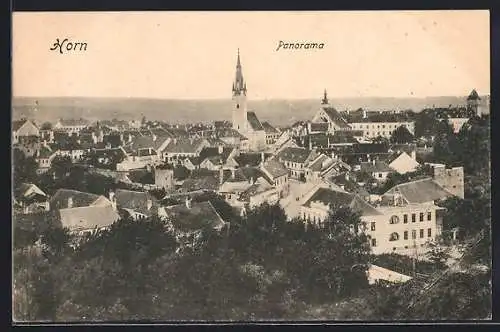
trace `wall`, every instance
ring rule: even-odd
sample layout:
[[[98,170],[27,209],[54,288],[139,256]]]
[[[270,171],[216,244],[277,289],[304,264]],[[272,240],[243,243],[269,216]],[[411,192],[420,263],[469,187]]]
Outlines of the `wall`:
[[[448,169],[443,165],[441,166],[434,166],[434,181],[448,191],[454,195],[463,199],[464,197],[464,172],[463,167],[457,167]]]

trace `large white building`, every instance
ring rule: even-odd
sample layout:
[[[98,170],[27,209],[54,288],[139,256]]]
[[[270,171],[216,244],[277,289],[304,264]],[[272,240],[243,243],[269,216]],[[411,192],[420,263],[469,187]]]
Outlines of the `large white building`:
[[[365,122],[356,122],[350,123],[351,128],[354,130],[363,132],[363,137],[368,138],[375,138],[381,136],[389,139],[394,131],[398,128],[402,126],[407,128],[409,132],[413,135],[415,134],[415,123],[410,121],[392,122],[371,122],[368,120]]]
[[[260,151],[266,149],[266,132],[264,127],[258,118],[255,112],[249,111],[247,109],[247,92],[246,83],[243,77],[239,51],[238,51],[235,82],[233,82],[232,91],[233,108],[232,113],[232,120],[233,128],[248,139],[249,143],[249,150],[256,151]]]

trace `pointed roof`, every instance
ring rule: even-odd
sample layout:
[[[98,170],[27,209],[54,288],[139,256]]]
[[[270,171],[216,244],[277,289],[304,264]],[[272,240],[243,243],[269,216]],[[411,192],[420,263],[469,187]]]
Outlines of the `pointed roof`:
[[[325,105],[329,103],[327,95],[327,91],[325,88],[324,93],[324,94],[321,104],[324,105]]]
[[[474,89],[473,89],[467,99],[468,100],[481,100],[481,99],[478,94],[476,90]]]
[[[238,49],[237,62],[236,66],[236,70],[235,81],[234,81],[232,90],[234,95],[240,95],[241,93],[246,94],[246,84],[244,80],[242,72],[242,68],[240,58],[239,47]]]

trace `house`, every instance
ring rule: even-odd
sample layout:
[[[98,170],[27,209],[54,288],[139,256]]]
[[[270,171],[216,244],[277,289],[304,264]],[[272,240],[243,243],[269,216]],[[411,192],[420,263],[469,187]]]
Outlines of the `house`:
[[[260,169],[265,176],[269,183],[270,183],[276,188],[279,198],[282,198],[288,196],[290,190],[289,177],[289,173],[287,169],[284,164],[273,158],[266,161],[261,165]]]
[[[120,219],[120,217],[116,210],[110,205],[93,205],[91,206],[87,206],[68,208],[59,209],[53,213],[55,222],[59,223],[61,227],[68,228],[70,232],[82,235],[87,234],[96,230],[100,230],[109,228],[114,223]]]
[[[192,202],[191,198],[187,197],[185,203],[160,208],[159,215],[167,220],[167,227],[173,230],[177,240],[180,244],[181,248],[190,247],[196,247],[197,243],[200,238],[201,233],[204,229],[211,228],[220,231],[229,226],[222,218],[210,202],[211,201],[197,202]]]
[[[55,157],[59,155],[59,151],[57,150],[53,150],[48,146],[42,146],[37,152],[35,156],[35,160],[37,161],[38,165],[37,174],[41,174],[49,170],[51,166],[51,164]]]
[[[319,187],[316,191],[301,207],[299,217],[310,222],[321,224],[325,220],[332,205],[346,206],[359,213],[363,224],[358,231],[362,231],[369,236],[371,250],[373,254],[396,253],[407,255],[411,255],[425,247],[427,243],[434,241],[441,234],[442,216],[439,212],[443,209],[430,202],[418,203],[409,203],[400,197],[393,197],[374,207],[355,194],[335,191],[328,188]]]
[[[273,153],[277,154],[283,150],[289,147],[293,147],[297,148],[298,146],[293,138],[291,132],[287,130],[288,131],[283,131],[276,141],[270,149]]]
[[[396,152],[389,156],[385,162],[389,167],[400,174],[404,174],[416,171],[420,165],[419,163],[405,152],[401,151],[402,152]]]
[[[267,155],[263,152],[259,153],[241,153],[233,159],[237,162],[237,167],[256,167],[258,166],[272,155],[268,154]]]
[[[222,168],[233,168],[238,167],[238,163],[236,162],[235,158],[238,154],[238,150],[232,147],[226,147],[220,146],[215,148],[211,147],[202,148],[204,149],[200,153],[199,160],[202,160],[199,165],[200,168],[204,168],[209,170],[216,171]],[[189,161],[192,163],[192,160]]]
[[[90,124],[90,122],[84,119],[59,119],[55,125],[54,126],[54,130],[59,131],[65,132],[69,134],[79,134],[83,129],[87,128]]]
[[[327,156],[324,154],[319,154],[316,158],[307,165],[305,175],[305,180],[311,182],[315,182],[321,180],[325,174],[331,173],[331,171],[338,162],[332,158]]]
[[[19,138],[24,137],[31,137],[29,136],[39,137],[40,135],[40,131],[38,127],[35,123],[30,120],[22,119],[24,120],[13,121],[12,124],[12,144],[16,144],[19,142]]]
[[[405,127],[413,136],[415,133],[415,123],[412,121],[373,121],[364,118],[362,122],[358,122],[350,123],[351,129],[363,132],[363,138],[372,138],[382,137],[390,139],[394,131],[400,127]]]
[[[111,206],[112,202],[102,195],[98,195],[90,193],[67,189],[58,189],[54,195],[50,198],[49,203],[49,207],[51,211],[55,210],[64,209],[68,209],[91,206]]]
[[[170,140],[169,144],[162,150],[162,158],[165,162],[175,164],[182,164],[186,158],[194,157],[198,157],[203,149],[203,148],[208,147],[209,143],[203,139],[183,138],[175,138]]]
[[[284,149],[276,155],[277,159],[284,164],[287,169],[289,170],[291,178],[300,179],[305,179],[306,165],[317,157],[317,152],[303,148],[296,148],[290,147]]]
[[[384,182],[387,178],[388,174],[394,171],[386,162],[373,159],[375,160],[373,160],[369,162],[362,162],[360,165],[360,170],[369,174],[377,181],[380,182]]]
[[[220,169],[219,173],[219,179],[220,183],[219,185],[218,192],[231,206],[240,207],[242,206],[242,202],[238,200],[242,193],[248,190],[255,182],[256,178],[250,178],[245,175],[241,169],[229,169],[230,175],[222,169]]]
[[[247,206],[251,208],[258,206],[264,203],[273,204],[277,203],[280,198],[280,193],[276,187],[270,184],[267,180],[262,177],[260,177],[248,189],[241,194],[238,200],[244,203],[244,206]]]
[[[262,125],[264,129],[266,136],[266,143],[267,145],[271,145],[274,144],[279,137],[280,136],[280,132],[268,122],[262,122]]]
[[[32,183],[22,183],[19,187],[14,189],[14,196],[16,199],[16,201],[22,209],[24,214],[33,213],[38,211],[49,210],[48,203],[48,199],[47,194],[42,191],[39,187]]]
[[[129,214],[131,218],[136,220],[150,217],[158,213],[158,209],[160,206],[156,198],[147,192],[136,191],[120,189],[118,189],[114,192],[110,192],[109,196],[109,200],[115,205],[118,210],[124,210]]]
[[[325,123],[329,126],[326,131],[331,134],[334,134],[338,131],[351,131],[351,128],[347,122],[336,109],[331,106],[328,100],[327,93],[325,89],[324,96],[321,102],[321,107],[314,116],[309,127],[309,131],[312,131],[313,127],[319,127],[321,126],[316,124],[321,123]],[[323,127],[320,131],[324,132]]]
[[[162,152],[166,147],[170,143],[171,139],[167,137],[161,137],[154,135],[150,136],[138,136],[132,139],[132,142],[129,143],[123,148],[127,155],[124,160],[116,165],[118,171],[127,171],[133,169],[137,169],[159,164],[161,160]]]

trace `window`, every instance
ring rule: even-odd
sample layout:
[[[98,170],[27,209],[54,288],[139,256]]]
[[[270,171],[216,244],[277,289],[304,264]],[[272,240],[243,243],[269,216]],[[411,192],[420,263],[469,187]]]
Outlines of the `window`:
[[[389,241],[395,241],[399,240],[399,234],[395,232],[393,233],[391,233],[389,239]]]
[[[382,128],[385,128],[385,125],[382,125]]]
[[[406,223],[404,224],[408,223],[408,215],[406,214],[404,214],[403,219],[403,223]]]
[[[420,233],[419,231],[420,235],[420,238],[423,238],[424,236],[424,229],[420,229]]]
[[[423,222],[424,220],[424,213],[420,213],[419,218],[420,222]]]
[[[429,222],[432,218],[432,212],[428,212],[427,215],[427,219]]]
[[[412,230],[412,239],[416,239],[416,230]]]
[[[395,224],[399,223],[399,219],[398,216],[394,215],[390,218],[390,224]]]
[[[430,228],[428,228],[427,232],[427,236],[430,237],[432,236],[432,229]]]
[[[404,240],[408,240],[408,231],[404,231]]]
[[[413,212],[412,217],[412,222],[416,222],[416,216]]]
[[[371,238],[371,243],[372,247],[376,247],[377,243],[375,238],[373,238],[372,240]]]
[[[376,223],[375,222],[371,222],[371,231],[375,231],[376,229],[376,224],[375,226]]]

